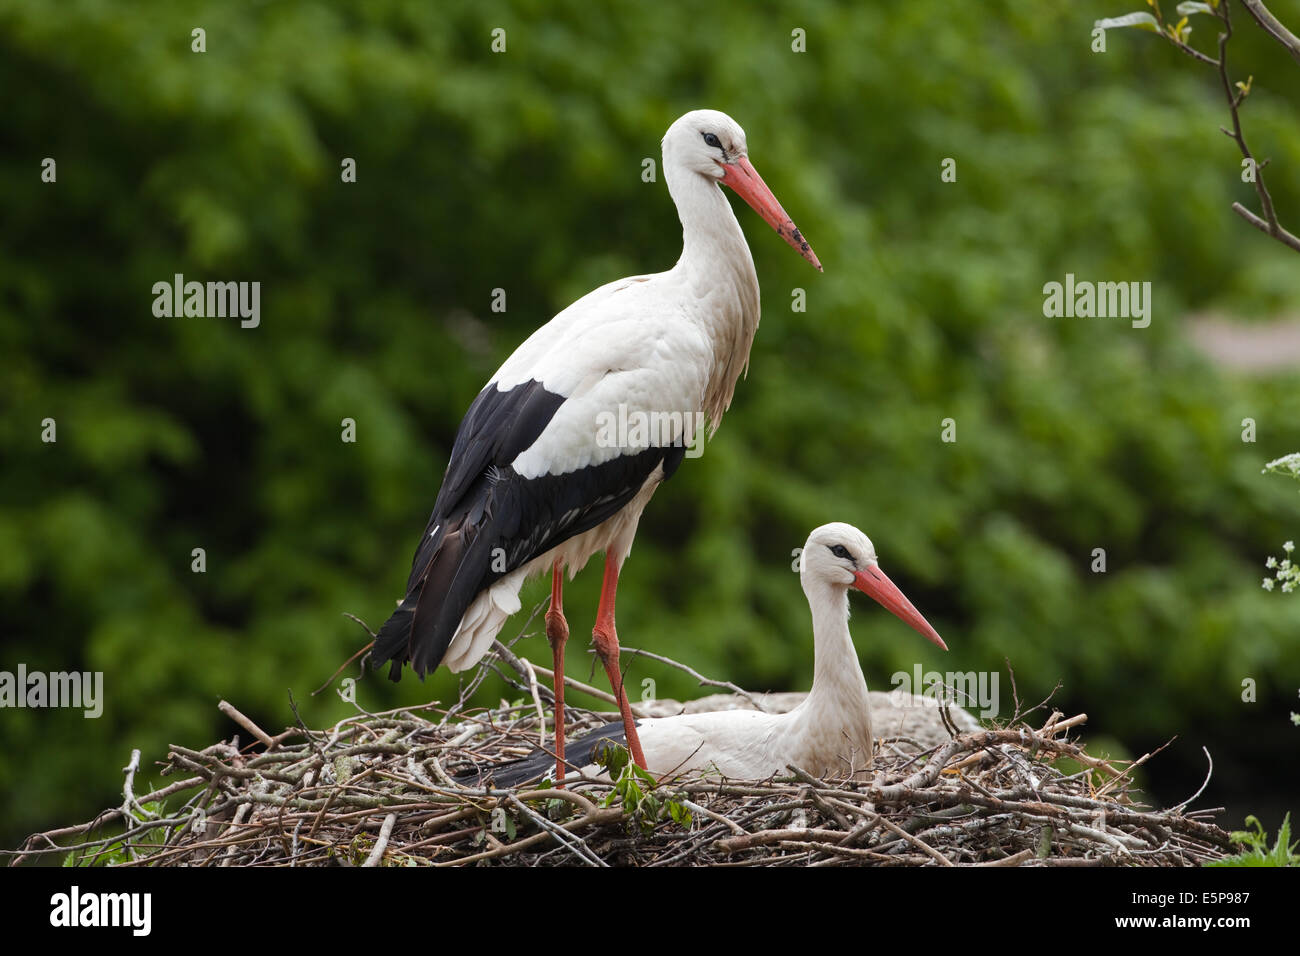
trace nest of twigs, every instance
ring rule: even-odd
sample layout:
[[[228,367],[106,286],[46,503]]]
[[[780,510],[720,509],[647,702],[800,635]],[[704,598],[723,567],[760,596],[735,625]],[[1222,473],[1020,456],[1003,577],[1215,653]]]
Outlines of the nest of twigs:
[[[297,726],[271,737],[226,703],[221,707],[256,739],[241,749],[238,738],[196,750],[177,745],[169,750],[164,774],[183,778],[145,797],[132,793],[138,751],[127,768],[123,804],[84,824],[30,837],[13,862],[54,853],[75,853],[77,863],[138,866],[659,865],[790,866],[882,865],[1185,866],[1223,857],[1230,835],[1212,822],[1216,810],[1146,808],[1131,783],[1131,771],[1142,762],[1100,760],[1069,737],[1086,718],[1063,719],[1057,711],[1038,727],[1023,722],[960,734],[952,721],[947,741],[927,748],[910,738],[881,740],[870,780],[821,780],[796,767],[767,780],[680,779],[659,784],[626,770],[614,786],[569,777],[566,789],[535,787],[517,791],[462,784],[456,774],[527,754],[551,733],[532,679],[533,701],[521,706],[457,713],[432,707],[350,717],[323,731]],[[606,722],[611,716],[568,707],[570,738]]]

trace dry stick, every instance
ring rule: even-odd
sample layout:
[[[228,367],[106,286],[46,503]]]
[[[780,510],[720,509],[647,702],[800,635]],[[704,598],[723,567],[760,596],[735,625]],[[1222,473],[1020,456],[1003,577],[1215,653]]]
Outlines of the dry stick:
[[[1144,764],[1150,759],[1161,752],[1173,743],[1176,737],[1154,750],[1143,754],[1140,758],[1132,762],[1118,775],[1113,777],[1102,786],[1096,790],[1096,796],[1106,795],[1112,789],[1117,786],[1136,769]]]
[[[465,865],[513,853],[554,838],[553,834],[547,830],[511,844],[489,851],[433,865],[437,866],[446,866]],[[569,821],[561,826],[571,832],[581,827],[592,826],[600,826],[623,821],[625,817],[622,809],[612,808],[595,810],[574,821]],[[547,796],[557,796],[564,791],[547,791]]]
[[[1035,853],[1034,848],[1030,848],[1021,851],[1013,855],[996,860],[986,861],[966,865],[977,867],[1003,867],[1016,866],[1033,858]]]
[[[836,801],[823,797],[821,791],[826,789],[826,783],[794,764],[788,764],[788,769],[799,779],[810,785],[809,794],[812,803],[826,815],[834,818],[837,823],[847,831],[851,829],[849,822],[835,805]]]
[[[336,739],[342,736],[342,727],[356,721],[370,720],[372,724],[383,725],[384,719],[391,719],[392,715],[403,714],[410,714],[413,719],[416,711],[437,709],[439,702],[435,700],[419,705],[409,705],[373,713],[363,712],[342,719],[327,731],[321,733],[330,735]],[[277,743],[287,737],[299,733],[297,729],[290,729],[273,738]],[[358,723],[358,728],[366,727],[366,725]]]
[[[1198,797],[1204,790],[1208,784],[1212,775],[1213,769],[1213,765],[1212,758],[1207,748],[1203,746],[1202,749],[1207,758],[1208,764],[1207,773],[1201,786],[1191,797],[1174,807],[1170,812],[1176,812],[1180,811]]]
[[[1050,722],[1039,732],[1040,736],[1051,737],[1056,735],[1067,729],[1071,729],[1084,723],[1087,721],[1087,713],[1082,713],[1071,718],[1054,722]],[[1058,713],[1058,716],[1063,716]]]
[[[389,813],[384,820],[375,843],[369,855],[362,864],[363,868],[376,867],[382,858],[387,847],[393,827],[398,817],[395,813]]]
[[[155,813],[148,811],[139,804],[133,792],[134,775],[139,768],[139,764],[141,753],[139,749],[133,749],[129,763],[123,770],[125,776],[123,790],[124,798],[122,810],[124,816],[131,817],[133,809],[150,819],[158,817]]]
[[[720,840],[713,845],[720,851],[730,854],[757,847],[783,842],[800,842],[817,840],[830,841],[837,841],[846,835],[843,831],[815,828],[783,829],[762,830],[742,836]]]
[[[819,861],[810,865],[838,865],[842,863],[844,858],[868,860],[888,864],[895,864],[913,861],[924,863],[923,857],[902,857],[883,853],[869,849],[848,847],[836,844],[824,843],[813,843],[812,846],[816,849],[841,858],[842,859]],[[797,844],[790,844],[792,848]]]
[[[249,718],[225,700],[221,700],[218,705],[219,710],[250,733],[269,749],[275,746],[275,742],[271,736],[264,731]]]
[[[1053,688],[1041,702],[1018,716],[1018,720],[1024,718],[1045,706],[1055,695],[1061,688],[1062,684],[1059,680]]]
[[[767,712],[766,708],[747,691],[729,681],[718,681],[705,677],[686,665],[663,656],[640,649],[627,646],[620,646],[620,652],[644,656],[676,668],[686,673],[697,680],[702,685],[726,689],[745,698],[760,712]]]
[[[747,831],[730,819],[710,809],[685,798],[679,798],[678,802],[690,810],[724,825],[739,835],[745,835]]]
[[[537,681],[536,673],[530,662],[525,658],[520,660],[525,667],[529,688],[535,707],[539,726],[538,731],[539,738],[538,747],[544,747],[546,743],[546,724]]]
[[[950,867],[955,865],[940,853],[918,838],[899,827],[884,817],[879,815],[879,823],[921,850],[928,856],[935,860],[942,866]]]
[[[336,669],[334,673],[322,685],[312,692],[310,696],[315,696],[325,690],[351,663],[364,655],[372,649],[377,636],[362,619],[345,611],[344,616],[359,624],[371,637],[371,641],[361,648]],[[364,675],[365,666],[363,665],[361,671]]]
[[[252,803],[241,803],[232,821],[227,827],[226,834],[237,839],[242,838],[239,829],[251,807]],[[232,842],[228,847],[220,865],[222,867],[229,867],[236,845]]]
[[[552,833],[561,845],[572,852],[585,863],[598,867],[608,867],[607,863],[596,856],[583,842],[533,809],[529,807],[511,793],[506,798],[511,805],[528,816],[545,831]]]

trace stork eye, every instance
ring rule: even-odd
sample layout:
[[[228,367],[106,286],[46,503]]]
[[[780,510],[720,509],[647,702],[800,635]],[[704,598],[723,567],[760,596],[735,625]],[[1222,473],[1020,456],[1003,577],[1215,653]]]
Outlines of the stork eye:
[[[717,148],[721,148],[721,144],[719,138],[713,133],[707,132],[702,134],[706,145]]]
[[[838,544],[829,548],[829,549],[833,555],[839,558],[846,559],[853,561],[855,560],[850,552],[843,546]]]

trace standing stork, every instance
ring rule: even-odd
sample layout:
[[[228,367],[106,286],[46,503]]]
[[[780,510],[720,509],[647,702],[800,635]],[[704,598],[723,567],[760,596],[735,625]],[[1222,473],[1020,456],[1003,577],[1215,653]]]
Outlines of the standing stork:
[[[822,777],[837,774],[851,777],[870,767],[874,753],[869,692],[849,630],[848,590],[861,590],[942,649],[948,649],[940,636],[880,568],[873,544],[865,534],[850,524],[830,523],[812,531],[800,556],[800,578],[813,615],[814,677],[811,691],[797,707],[787,713],[729,710],[640,719],[636,725],[649,771],[660,777],[698,771],[744,780],[759,780],[784,771],[792,764]],[[624,726],[614,722],[573,742],[570,763],[588,773],[599,772],[595,757],[608,741],[620,743],[627,739]],[[552,764],[549,754],[541,752],[522,760],[483,770],[481,778],[491,778],[501,787],[516,786],[540,777]],[[462,776],[467,782],[481,776],[477,772]]]
[[[715,431],[745,369],[759,318],[759,290],[754,264],[742,230],[718,184],[729,186],[814,267],[822,269],[816,255],[748,160],[745,132],[721,111],[695,110],[674,121],[663,138],[663,173],[683,227],[683,253],[670,271],[618,280],[590,292],[538,329],[510,356],[472,403],[457,433],[443,483],[414,556],[405,597],[377,634],[370,659],[377,665],[391,660],[390,678],[397,681],[406,660],[421,678],[441,664],[460,672],[481,660],[508,617],[520,609],[519,590],[528,577],[550,571],[553,585],[545,624],[554,659],[557,773],[562,779],[564,764],[564,647],[569,633],[562,606],[562,573],[567,567],[571,579],[596,552],[605,552],[604,578],[592,639],[618,700],[629,750],[638,764],[646,766],[622,679],[614,613],[619,571],[632,545],[640,516],[658,484],[672,475],[701,434],[705,417]],[[611,436],[610,421],[629,422],[631,427]]]

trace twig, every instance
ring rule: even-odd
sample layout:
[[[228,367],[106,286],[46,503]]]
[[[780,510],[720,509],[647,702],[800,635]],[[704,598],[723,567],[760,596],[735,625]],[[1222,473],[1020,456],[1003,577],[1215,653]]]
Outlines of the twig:
[[[123,789],[124,798],[121,810],[123,815],[129,818],[133,815],[133,811],[141,814],[147,819],[155,819],[158,815],[145,809],[137,800],[133,791],[134,776],[139,767],[141,753],[139,749],[133,749],[128,765],[122,769],[125,775]]]
[[[924,852],[928,856],[935,860],[942,866],[950,867],[955,865],[936,850],[918,838],[907,832],[884,817],[879,817],[880,824]]]
[[[755,709],[761,712],[767,712],[766,707],[747,691],[728,681],[719,681],[705,677],[686,665],[663,656],[641,649],[625,646],[620,646],[620,653],[643,656],[679,669],[695,679],[702,685],[726,689],[743,697],[753,705]]]
[[[597,867],[608,867],[606,863],[594,854],[579,840],[562,828],[553,823],[541,814],[529,807],[512,794],[508,794],[506,798],[509,803],[517,809],[527,815],[543,829],[552,833],[560,844],[568,849],[584,862]]]
[[[543,748],[546,744],[546,724],[535,671],[528,659],[521,659],[527,673],[528,685],[536,710],[538,721],[538,733],[539,739],[538,746]]]
[[[1200,796],[1210,781],[1213,771],[1213,763],[1211,755],[1207,748],[1203,746],[1202,749],[1207,759],[1208,766],[1206,775],[1200,787],[1193,795],[1186,800],[1171,809],[1176,812],[1180,811]]]
[[[315,696],[325,690],[348,666],[371,650],[376,639],[376,635],[362,619],[348,612],[344,612],[344,616],[352,620],[361,626],[371,638],[370,642],[361,648],[345,661],[322,685],[312,692],[310,696]],[[361,671],[365,672],[364,664]]]
[[[269,749],[275,747],[275,742],[273,738],[259,727],[249,718],[225,700],[221,700],[218,705],[219,710],[250,733]]]
[[[397,817],[396,813],[390,813],[384,819],[374,845],[366,860],[362,863],[362,867],[368,868],[377,866],[382,858],[387,847]]]

